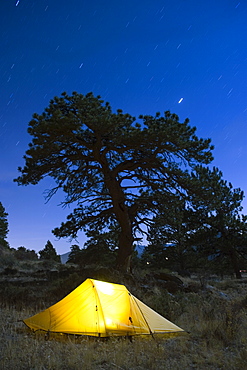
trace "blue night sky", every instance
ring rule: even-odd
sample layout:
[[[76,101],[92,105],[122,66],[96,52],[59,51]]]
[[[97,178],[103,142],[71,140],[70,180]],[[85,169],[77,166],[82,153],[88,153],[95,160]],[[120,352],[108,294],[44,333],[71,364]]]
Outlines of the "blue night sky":
[[[1,165],[0,182],[0,199],[8,214],[9,229],[8,240],[11,247],[17,248],[21,246],[38,251],[50,240],[60,255],[70,250],[70,243],[65,240],[56,241],[51,230],[65,220],[70,210],[58,206],[64,195],[60,192],[46,205],[43,192],[52,184],[50,179],[43,180],[39,185],[22,187],[12,181],[18,175],[17,167],[24,165],[23,156],[31,139],[27,133],[28,124],[34,112],[41,113],[55,95],[75,91],[85,94],[91,91],[111,103],[114,111],[119,107],[132,115],[151,114],[168,110],[178,115],[181,121],[188,117],[192,126],[196,126],[198,137],[211,138],[215,147],[213,164],[221,169],[225,179],[246,192],[247,168],[246,162],[247,148],[247,2],[235,0],[130,0],[121,1],[111,0],[72,0],[68,1],[48,0],[1,0],[0,7],[0,126]],[[247,203],[245,199],[243,212],[247,214]],[[78,240],[82,248],[84,239],[82,235]]]

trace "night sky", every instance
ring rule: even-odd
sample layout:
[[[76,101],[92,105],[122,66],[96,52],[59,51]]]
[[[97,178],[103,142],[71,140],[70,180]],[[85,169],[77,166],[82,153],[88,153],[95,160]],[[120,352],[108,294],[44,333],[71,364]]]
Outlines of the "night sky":
[[[169,110],[179,116],[181,121],[188,117],[192,126],[196,126],[198,137],[211,138],[215,147],[213,164],[222,170],[224,178],[247,193],[247,167],[246,163],[247,149],[247,1],[229,0],[165,0],[127,0],[123,1],[111,0],[72,0],[68,1],[48,0],[1,0],[0,5],[0,144],[1,150],[0,199],[8,214],[9,229],[8,240],[12,248],[23,246],[40,251],[49,239],[59,254],[69,251],[71,243],[63,239],[57,241],[50,231],[65,219],[70,210],[57,206],[63,199],[63,194],[59,193],[46,205],[43,192],[52,184],[50,179],[43,180],[39,185],[19,186],[12,181],[18,175],[17,167],[24,165],[23,156],[32,138],[27,133],[28,124],[34,112],[41,113],[53,97],[62,93],[75,91],[85,94],[91,91],[110,103],[114,111],[119,108],[135,116]],[[245,199],[243,212],[247,214],[247,203]],[[84,237],[78,239],[83,247]]]

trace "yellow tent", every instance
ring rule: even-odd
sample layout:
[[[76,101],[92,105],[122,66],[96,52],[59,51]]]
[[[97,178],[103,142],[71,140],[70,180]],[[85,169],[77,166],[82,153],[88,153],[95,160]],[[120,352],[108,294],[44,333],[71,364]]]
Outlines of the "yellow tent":
[[[128,336],[140,334],[172,333],[179,332],[184,332],[183,330],[154,311],[131,294],[129,292],[124,285],[109,283],[91,279],[87,279],[79,286],[67,296],[57,303],[43,311],[29,318],[24,320],[24,323],[33,330],[43,330],[49,332],[54,332],[72,334],[96,336],[105,337],[114,335],[123,336]]]

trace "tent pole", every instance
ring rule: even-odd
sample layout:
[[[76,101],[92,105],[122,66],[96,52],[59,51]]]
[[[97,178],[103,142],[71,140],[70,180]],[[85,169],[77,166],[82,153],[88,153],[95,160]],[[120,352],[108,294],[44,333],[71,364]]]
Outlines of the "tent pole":
[[[97,322],[98,328],[98,337],[101,337],[99,321],[99,309],[100,307],[100,311],[103,319],[104,324],[105,334],[107,334],[106,328],[106,324],[104,315],[99,297],[96,286],[93,283],[91,279],[90,279],[92,284],[93,290],[94,288],[96,303],[96,308],[98,319],[98,324]]]

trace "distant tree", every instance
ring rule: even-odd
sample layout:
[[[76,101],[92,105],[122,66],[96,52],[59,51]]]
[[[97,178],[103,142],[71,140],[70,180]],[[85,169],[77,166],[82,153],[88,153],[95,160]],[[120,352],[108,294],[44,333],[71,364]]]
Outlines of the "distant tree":
[[[117,233],[109,231],[111,232],[99,233],[96,232],[86,233],[89,238],[84,245],[85,250],[84,256],[86,263],[91,264],[96,263],[94,264],[99,264],[105,266],[110,266],[114,264],[115,257],[117,249],[117,239],[116,241]]]
[[[240,268],[244,269],[247,259],[247,216],[241,214],[242,208],[241,204],[244,195],[241,189],[233,189],[232,184],[222,179],[222,172],[216,168],[211,169],[199,166],[191,174],[190,188],[185,195],[178,194],[168,199],[160,200],[161,208],[149,230],[148,243],[143,258],[155,267],[166,267],[178,270],[195,269],[210,269],[215,272],[234,272],[237,278],[241,277]]]
[[[67,217],[67,221],[53,231],[57,237],[76,237],[79,230],[96,230],[104,233],[112,223],[119,226],[117,265],[121,270],[129,271],[134,242],[144,230],[142,226],[149,225],[158,206],[157,195],[159,191],[169,194],[175,191],[187,191],[189,172],[197,164],[208,164],[212,159],[210,139],[200,139],[195,135],[196,127],[189,127],[188,120],[181,124],[177,115],[165,112],[163,117],[158,113],[154,116],[139,116],[139,122],[129,114],[124,114],[120,109],[113,113],[109,103],[104,103],[99,96],[95,97],[90,93],[84,96],[75,92],[70,97],[64,92],[61,97],[55,97],[42,115],[35,114],[29,125],[28,131],[33,137],[25,156],[26,165],[18,170],[22,173],[15,181],[20,185],[36,184],[47,175],[55,179],[56,184],[47,195],[49,200],[61,187],[66,195],[63,204],[78,203],[72,213]]]
[[[50,241],[48,240],[46,244],[44,249],[39,251],[40,259],[45,260],[53,260],[59,262],[61,262],[60,256],[58,255],[54,247]]]
[[[20,246],[17,250],[14,251],[15,258],[19,260],[37,260],[38,258],[38,257],[37,253],[33,250],[26,249],[24,246]]]
[[[8,230],[8,222],[7,218],[8,214],[5,212],[5,208],[3,206],[1,202],[0,203],[0,245],[7,248],[9,247],[9,245],[6,239],[7,238]]]
[[[71,250],[68,257],[67,263],[71,263],[80,264],[82,255],[82,251],[78,245],[72,245],[70,249],[71,249]]]
[[[181,272],[197,267],[198,265],[199,256],[194,246],[193,233],[198,222],[194,213],[188,206],[186,202],[178,196],[174,196],[168,203],[167,201],[162,204],[161,210],[157,215],[151,228],[147,239],[149,243],[145,250],[144,258],[154,267],[159,268],[165,267],[171,269]]]
[[[225,215],[225,216],[218,214],[212,218],[204,228],[200,229],[196,235],[198,239],[197,243],[198,249],[202,255],[207,256],[210,262],[209,267],[211,271],[218,272],[226,275],[230,273],[235,274],[236,278],[241,278],[241,269],[246,269],[247,263],[247,228],[246,217],[245,215],[233,216]]]
[[[114,236],[110,232],[102,233],[92,232],[88,232],[87,235],[89,238],[85,244],[83,249],[80,249],[78,245],[72,245],[70,254],[67,263],[75,263],[81,266],[92,264],[98,264],[102,266],[109,266],[113,265],[115,258],[117,244],[116,240],[114,243]]]
[[[210,257],[211,261],[217,262],[228,271],[232,271],[237,278],[241,278],[240,268],[245,260],[247,263],[247,216],[241,213],[242,209],[241,204],[245,195],[240,188],[234,189],[232,185],[222,178],[222,172],[216,168],[210,169],[201,167],[197,172],[195,176],[195,181],[202,185],[202,190],[204,190],[199,196],[194,193],[191,197],[192,205],[197,208],[200,222],[200,226],[197,222],[198,228],[194,234],[194,242],[204,255]]]

